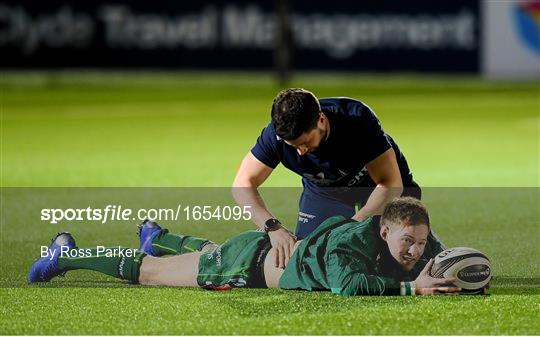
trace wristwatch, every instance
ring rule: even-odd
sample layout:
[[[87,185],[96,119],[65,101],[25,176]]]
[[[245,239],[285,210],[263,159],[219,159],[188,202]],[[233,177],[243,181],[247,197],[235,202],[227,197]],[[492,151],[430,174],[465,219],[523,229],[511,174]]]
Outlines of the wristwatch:
[[[264,231],[268,233],[269,232],[271,232],[280,228],[281,224],[282,223],[278,220],[274,218],[271,218],[267,220],[264,225]]]

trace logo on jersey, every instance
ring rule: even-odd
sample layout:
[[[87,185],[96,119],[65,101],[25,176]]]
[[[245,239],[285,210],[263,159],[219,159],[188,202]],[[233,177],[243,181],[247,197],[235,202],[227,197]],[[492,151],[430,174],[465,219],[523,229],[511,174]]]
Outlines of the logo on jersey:
[[[324,172],[320,172],[314,175],[309,173],[304,173],[302,176],[319,186],[329,186],[336,183],[341,180],[350,174],[340,169],[339,170],[340,178],[330,178],[326,177]],[[356,173],[347,183],[342,185],[347,187],[358,186],[367,179],[370,178],[368,172],[367,168],[364,166],[361,170]]]
[[[332,174],[332,177],[327,177],[324,172],[320,172],[314,175],[314,174],[307,173],[303,173],[303,177],[304,177],[315,184],[321,186],[329,186],[337,182],[349,173],[347,173],[341,170],[338,170],[340,175],[340,176],[336,178]]]
[[[308,214],[303,212],[299,212],[299,216],[298,221],[302,223],[306,223],[310,220],[315,218],[316,216],[312,214]]]
[[[319,172],[319,173],[315,175],[308,173],[304,173],[303,176],[312,182],[318,185],[323,186],[327,186],[331,184],[335,180],[327,179],[326,180],[325,176],[324,172]]]
[[[368,172],[366,167],[363,167],[347,184],[349,187],[358,185],[361,182],[366,179],[366,175],[368,175]]]

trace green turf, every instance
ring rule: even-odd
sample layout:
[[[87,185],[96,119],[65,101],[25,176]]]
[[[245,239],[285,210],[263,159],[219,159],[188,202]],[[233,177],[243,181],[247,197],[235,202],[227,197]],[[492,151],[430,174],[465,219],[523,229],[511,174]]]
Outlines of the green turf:
[[[279,88],[266,75],[215,75],[207,74],[159,75],[118,73],[108,76],[89,74],[23,75],[7,73],[0,80],[2,99],[2,186],[229,186],[239,163],[269,119],[271,102]],[[321,97],[343,95],[362,99],[376,111],[386,129],[396,140],[407,157],[417,180],[424,186],[539,186],[539,102],[538,83],[495,83],[459,77],[357,76],[340,77],[304,75],[289,85],[309,88]],[[280,168],[268,183],[272,186],[299,186],[299,180]]]
[[[383,298],[342,298],[331,294],[248,289],[225,292],[132,286],[89,272],[74,272],[43,286],[26,285],[25,274],[40,244],[46,244],[55,231],[68,229],[75,234],[80,246],[121,244],[136,247],[137,241],[131,224],[47,224],[38,222],[41,190],[4,187],[74,186],[229,186],[238,164],[268,120],[269,108],[278,87],[265,74],[174,74],[118,73],[106,74],[90,73],[6,73],[0,78],[1,118],[1,177],[2,195],[0,263],[0,334],[408,334],[540,334],[537,319],[540,307],[538,255],[539,221],[539,83],[488,82],[468,77],[408,76],[356,76],[301,75],[290,85],[307,87],[320,96],[345,95],[362,99],[376,111],[386,129],[396,140],[407,157],[417,179],[423,186],[438,187],[526,187],[534,188],[425,189],[425,200],[438,233],[449,246],[464,245],[484,250],[492,259],[496,278],[489,297]],[[252,225],[245,223],[212,224],[166,223],[175,231],[201,235],[219,241]],[[288,190],[286,206],[270,198],[271,207],[288,219],[294,219],[294,198],[299,190]],[[300,186],[298,177],[279,168],[267,186]],[[108,190],[81,191],[81,199],[105,200],[108,192],[136,194],[134,190]],[[53,190],[45,201],[66,202],[65,190]]]
[[[537,320],[531,317],[538,308],[538,303],[529,296],[506,295],[483,297],[411,298],[404,300],[396,297],[380,298],[359,297],[355,298],[338,298],[327,293],[307,294],[299,292],[291,292],[247,289],[223,293],[211,293],[200,290],[184,289],[118,289],[87,288],[83,289],[38,289],[4,292],[4,297],[13,307],[1,307],[3,332],[9,334],[127,334],[197,334],[248,334],[252,335],[269,334],[292,334],[309,335],[332,334],[338,335],[355,334],[388,334],[392,335],[411,334],[538,334]],[[28,305],[26,298],[32,298],[33,305]],[[512,315],[512,320],[502,318]]]

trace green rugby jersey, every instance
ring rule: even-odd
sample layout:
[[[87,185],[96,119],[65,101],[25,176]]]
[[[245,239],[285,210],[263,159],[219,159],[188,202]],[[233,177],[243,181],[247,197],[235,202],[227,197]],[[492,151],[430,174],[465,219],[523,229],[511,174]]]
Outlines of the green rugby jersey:
[[[379,233],[379,225],[370,218],[362,222],[358,222],[339,216],[334,216],[326,220],[299,245],[290,260],[279,282],[279,287],[283,289],[301,289],[313,291],[322,290],[330,290],[334,293],[346,296],[353,295],[400,295],[400,281],[412,281],[416,278],[429,260],[444,249],[442,244],[430,234],[423,256],[408,274],[402,270],[397,262],[391,257],[386,242],[381,239]]]

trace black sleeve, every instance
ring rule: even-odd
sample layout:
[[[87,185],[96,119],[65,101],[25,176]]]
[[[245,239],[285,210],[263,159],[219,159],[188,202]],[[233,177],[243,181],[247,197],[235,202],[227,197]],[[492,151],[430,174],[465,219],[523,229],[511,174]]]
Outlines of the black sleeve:
[[[271,168],[275,168],[279,164],[280,160],[277,149],[278,144],[277,143],[278,141],[272,125],[270,123],[263,129],[255,144],[251,150],[251,153],[260,161]]]
[[[389,149],[391,145],[383,129],[377,116],[368,106],[356,101],[351,101],[348,108],[356,110],[358,118],[358,131],[362,140],[362,156],[368,163],[379,156]]]

